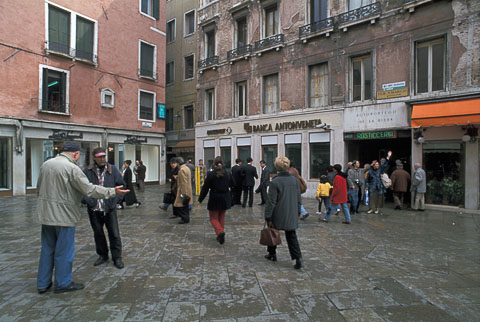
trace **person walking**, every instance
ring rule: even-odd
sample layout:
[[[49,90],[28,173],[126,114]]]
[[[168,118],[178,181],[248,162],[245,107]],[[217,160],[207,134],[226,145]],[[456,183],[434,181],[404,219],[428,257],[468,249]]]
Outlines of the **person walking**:
[[[350,190],[349,192],[351,196],[351,210],[351,214],[358,213],[359,206],[362,199],[362,190],[363,192],[365,182],[364,169],[360,168],[360,162],[355,159],[352,163],[352,168],[348,170],[347,175],[348,173],[348,179],[351,184]]]
[[[175,194],[175,187],[176,179],[178,175],[178,169],[179,171],[177,159],[174,157],[172,158],[171,158],[169,163],[170,163],[171,170],[170,177],[168,181],[170,184],[170,191],[174,196]],[[167,211],[169,206],[172,204],[170,203],[163,203],[163,204],[159,206],[159,208],[165,211]],[[176,218],[175,216],[172,218]]]
[[[365,185],[365,190],[368,191],[370,200],[370,208],[367,213],[369,214],[373,213],[378,214],[379,212],[379,208],[382,208],[384,202],[383,198],[385,190],[381,178],[382,170],[380,169],[380,165],[378,161],[374,160],[371,167],[368,172],[367,179]]]
[[[75,252],[75,226],[82,216],[80,205],[82,197],[86,196],[97,199],[110,199],[128,192],[128,190],[122,190],[123,186],[117,186],[113,188],[107,188],[90,183],[85,175],[77,165],[77,161],[80,157],[80,147],[77,143],[65,142],[62,147],[62,153],[48,160],[41,166],[37,186],[37,220],[41,225],[41,248],[37,279],[37,289],[40,294],[47,292],[53,285],[52,280],[53,272],[55,272],[54,293],[60,293],[76,291],[85,288],[82,283],[72,282],[72,269]]]
[[[404,195],[408,190],[408,186],[411,180],[410,174],[404,170],[402,161],[397,161],[396,166],[397,168],[393,172],[390,178],[392,182],[392,187],[394,198],[395,206],[395,210],[402,210],[404,202]]]
[[[296,233],[298,226],[298,219],[300,212],[301,198],[299,182],[296,178],[289,174],[290,162],[288,157],[280,156],[275,159],[274,165],[279,174],[273,178],[270,184],[267,202],[265,209],[265,220],[269,226],[285,231],[285,235],[291,259],[295,261],[294,269],[300,269],[304,267],[302,256]],[[276,251],[277,246],[267,246],[268,253],[265,258],[272,261],[277,261]]]
[[[425,171],[421,167],[421,163],[415,163],[414,166],[415,171],[412,180],[411,187],[411,191],[414,192],[413,205],[413,209],[420,211],[425,211],[425,204],[426,182],[426,175]]]
[[[322,216],[322,204],[323,202],[325,208],[324,215],[325,216],[329,210],[330,206],[330,190],[333,188],[328,181],[328,179],[326,175],[322,175],[320,178],[320,182],[317,187],[316,198],[319,202],[318,206],[318,210],[317,214]]]
[[[342,172],[342,167],[340,164],[334,164],[333,168],[336,174],[333,181],[333,189],[331,195],[331,205],[330,209],[327,214],[321,221],[328,222],[333,211],[341,206],[344,212],[345,220],[341,223],[347,224],[351,224],[351,219],[349,209],[347,202],[348,201],[347,192],[347,174]]]
[[[259,188],[258,186],[257,191],[259,191],[261,195],[261,203],[258,205],[263,205],[265,204],[268,197],[267,194],[267,190],[270,180],[270,172],[266,165],[266,163],[264,160],[260,160],[260,165],[262,169]]]
[[[247,198],[249,207],[253,207],[253,188],[255,184],[255,179],[258,179],[258,175],[256,169],[252,164],[253,160],[250,156],[247,159],[247,164],[242,167],[242,178],[243,198],[242,207],[245,208],[247,204]]]
[[[124,266],[122,259],[122,246],[116,210],[117,198],[106,199],[97,199],[86,196],[81,201],[87,204],[87,208],[89,219],[94,235],[96,250],[99,257],[95,262],[93,266],[98,266],[108,261],[109,258],[108,253],[109,251],[104,230],[105,226],[108,233],[111,255],[115,267],[121,270]],[[99,147],[92,152],[94,162],[83,170],[90,183],[101,186],[111,188],[125,184],[118,169],[113,165],[106,163],[106,152],[105,148]]]
[[[189,205],[192,205],[193,201],[192,189],[191,182],[191,173],[189,168],[185,164],[185,160],[181,157],[177,157],[176,160],[179,165],[179,169],[177,178],[176,183],[176,188],[175,192],[176,198],[173,207],[174,215],[180,218],[179,224],[185,224],[190,222],[190,210]]]
[[[233,188],[232,189],[232,206],[235,205],[241,204],[242,182],[243,184],[242,171],[242,160],[237,158],[235,161],[237,163],[232,167],[231,172],[235,183]]]
[[[226,211],[230,208],[232,204],[230,187],[234,186],[234,180],[231,174],[225,170],[222,158],[218,155],[214,161],[214,167],[212,171],[208,172],[207,177],[201,190],[198,202],[201,203],[209,192],[209,198],[207,206],[209,213],[210,222],[217,236],[217,240],[220,244],[224,244],[225,240],[225,231],[224,231]]]
[[[132,171],[130,168],[131,162],[132,164],[131,160],[125,160],[124,162],[124,166],[125,170],[123,174],[123,179],[129,192],[125,195],[124,200],[120,203],[120,207],[117,206],[117,209],[124,209],[124,207],[123,202],[125,202],[127,206],[135,205],[137,209],[141,204],[137,199],[132,181]]]
[[[144,162],[140,160],[138,162],[136,178],[137,181],[137,185],[140,192],[144,192],[145,188],[146,166],[142,163]]]

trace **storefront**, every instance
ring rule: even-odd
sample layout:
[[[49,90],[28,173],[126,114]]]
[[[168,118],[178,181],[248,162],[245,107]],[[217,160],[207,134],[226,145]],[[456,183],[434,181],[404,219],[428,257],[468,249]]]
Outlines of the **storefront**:
[[[320,175],[324,173],[328,165],[334,162],[343,163],[343,157],[344,153],[343,144],[342,110],[332,110],[327,112],[315,113],[290,114],[268,118],[263,116],[241,121],[237,120],[222,122],[197,123],[196,132],[196,153],[197,159],[203,159],[207,168],[212,168],[215,156],[221,155],[228,167],[234,164],[237,158],[245,162],[248,157],[253,158],[253,164],[260,175],[260,160],[265,160],[271,173],[276,173],[273,164],[276,157],[283,154],[288,157],[304,178],[309,186],[305,197],[314,197]]]
[[[441,101],[418,102],[412,103],[413,108],[411,120],[413,137],[412,154],[413,161],[421,164],[427,175],[427,183],[426,204],[455,206],[470,209],[479,209],[480,162],[478,132],[480,124],[480,98],[469,98],[467,99],[453,99]]]
[[[134,164],[136,160],[142,160],[147,167],[146,182],[163,182],[166,177],[159,174],[164,173],[165,145],[163,134],[149,133],[138,131],[134,132],[116,129],[101,128],[92,126],[68,125],[63,123],[45,122],[0,118],[0,194],[13,195],[21,195],[35,192],[41,166],[44,162],[60,153],[64,142],[73,141],[79,143],[82,149],[78,165],[83,168],[93,161],[90,153],[98,146],[108,146],[108,162],[116,165],[120,170],[124,161],[130,159]]]

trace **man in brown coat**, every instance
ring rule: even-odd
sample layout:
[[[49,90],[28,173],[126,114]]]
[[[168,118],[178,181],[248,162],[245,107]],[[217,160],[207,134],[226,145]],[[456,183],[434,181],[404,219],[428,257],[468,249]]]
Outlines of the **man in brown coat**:
[[[395,209],[397,210],[401,210],[403,205],[404,199],[404,195],[408,190],[408,185],[410,184],[411,178],[409,173],[403,169],[403,163],[397,160],[396,165],[396,170],[392,173],[391,177],[392,185],[391,187],[393,191],[394,195]]]
[[[173,206],[174,215],[181,218],[179,224],[185,224],[190,222],[189,214],[189,207],[193,202],[192,197],[191,172],[189,168],[185,164],[185,160],[181,157],[177,157],[176,160],[179,165],[179,169],[178,174],[176,181],[176,198]]]

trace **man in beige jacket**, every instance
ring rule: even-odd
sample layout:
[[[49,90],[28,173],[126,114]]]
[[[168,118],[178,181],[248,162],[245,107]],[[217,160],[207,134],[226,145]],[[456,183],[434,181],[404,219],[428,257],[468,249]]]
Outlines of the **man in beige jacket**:
[[[181,218],[179,224],[184,224],[189,223],[190,219],[189,212],[189,205],[192,205],[193,202],[192,197],[191,172],[189,168],[185,164],[185,160],[181,157],[177,157],[176,160],[179,165],[179,169],[177,178],[176,183],[176,198],[173,206],[174,215]]]
[[[77,143],[65,142],[62,148],[62,153],[44,163],[40,169],[40,173],[37,184],[37,220],[42,225],[41,232],[41,242],[42,246],[40,256],[37,280],[37,289],[40,294],[47,292],[52,287],[52,275],[55,268],[55,280],[54,293],[69,292],[84,289],[84,284],[72,282],[72,267],[75,253],[74,246],[75,225],[80,219],[82,215],[80,204],[82,197],[86,196],[98,199],[108,199],[113,197],[117,194],[122,195],[129,191],[123,190],[121,185],[114,188],[107,188],[91,184],[81,169],[76,164],[80,156],[80,147]]]

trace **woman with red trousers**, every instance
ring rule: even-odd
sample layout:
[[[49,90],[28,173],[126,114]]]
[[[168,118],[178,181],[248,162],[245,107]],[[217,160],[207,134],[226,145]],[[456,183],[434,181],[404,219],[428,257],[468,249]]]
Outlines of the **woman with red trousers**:
[[[347,190],[347,175],[341,171],[343,167],[339,164],[334,164],[333,168],[336,174],[333,181],[333,190],[331,194],[331,204],[330,208],[328,212],[322,220],[327,224],[333,211],[339,208],[341,204],[345,217],[345,221],[341,223],[347,224],[351,224],[351,219],[348,205]]]
[[[232,205],[230,187],[234,187],[234,181],[232,175],[224,169],[222,157],[217,156],[214,161],[214,166],[212,170],[208,172],[198,199],[199,203],[203,201],[208,193],[210,192],[207,206],[208,212],[209,210],[210,221],[217,235],[217,241],[222,245],[225,241],[225,235],[224,228],[226,212]]]

